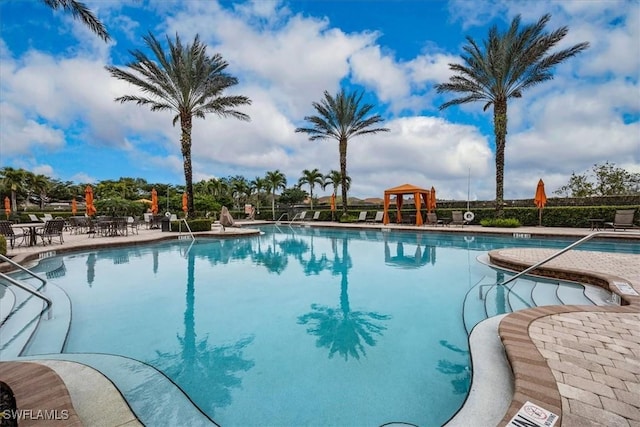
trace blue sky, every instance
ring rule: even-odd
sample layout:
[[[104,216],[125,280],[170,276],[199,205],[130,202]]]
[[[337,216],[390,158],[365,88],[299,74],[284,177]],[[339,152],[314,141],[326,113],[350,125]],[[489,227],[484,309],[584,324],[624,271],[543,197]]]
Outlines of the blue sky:
[[[113,39],[106,44],[68,14],[52,11],[40,1],[3,0],[0,4],[0,167],[9,166],[79,183],[138,176],[152,183],[184,184],[178,129],[171,126],[172,115],[112,101],[117,97],[135,89],[109,76],[104,65],[122,65],[131,59],[129,49],[146,50],[141,37],[150,31],[159,38],[179,34],[183,41],[191,41],[197,32],[212,54],[218,52],[229,62],[228,71],[240,79],[233,92],[251,97],[252,105],[241,110],[253,118],[249,123],[212,116],[194,121],[193,137],[194,181],[239,174],[251,179],[278,168],[286,174],[289,186],[297,182],[303,169],[319,168],[323,174],[339,167],[336,141],[310,142],[305,135],[294,133],[326,90],[335,94],[341,86],[364,90],[391,132],[352,139],[348,149],[348,172],[353,180],[351,196],[380,198],[384,189],[407,182],[438,189],[438,198],[466,200],[469,171],[471,176],[470,199],[492,200],[496,195],[491,111],[483,112],[481,103],[439,111],[438,107],[449,98],[435,94],[432,85],[449,80],[448,63],[459,62],[466,35],[482,41],[490,25],[506,26],[518,13],[527,24],[551,12],[550,31],[566,24],[570,30],[561,47],[588,40],[591,48],[556,68],[555,78],[524,93],[523,98],[510,101],[505,170],[505,198],[533,198],[538,178],[544,179],[549,193],[567,183],[572,172],[583,173],[597,163],[608,161],[633,172],[640,172],[640,1],[547,1],[304,0],[239,2],[146,0],[98,0],[85,2],[105,24]]]

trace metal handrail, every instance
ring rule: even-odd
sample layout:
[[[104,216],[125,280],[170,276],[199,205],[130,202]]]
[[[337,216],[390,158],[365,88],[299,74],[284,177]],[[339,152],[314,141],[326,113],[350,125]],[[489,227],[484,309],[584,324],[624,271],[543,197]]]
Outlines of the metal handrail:
[[[503,286],[530,272],[552,260],[570,250],[578,246],[587,241],[591,240],[593,237],[605,235],[614,236],[612,235],[620,236],[620,233],[617,233],[609,231],[598,231],[590,234],[573,243],[568,246],[533,265],[522,271],[518,273],[506,281],[502,283],[496,283],[496,286]],[[640,232],[625,232],[626,235],[635,235],[640,236]]]
[[[189,226],[187,221],[186,218],[182,218],[181,221],[182,223],[183,221],[193,241],[194,239],[195,241],[195,237],[192,231]],[[181,229],[178,231],[181,232]]]
[[[0,277],[6,280],[12,284],[37,297],[43,300],[47,304],[46,310],[48,314],[48,319],[52,318],[50,309],[52,305],[52,300],[40,292],[27,286],[23,284],[17,280],[1,272],[0,273]],[[46,285],[47,281],[30,270],[15,262],[0,253],[0,260],[7,262],[32,276],[42,282],[42,288]]]
[[[286,212],[282,214],[278,219],[277,221],[276,219],[276,224],[281,222],[282,219],[286,216],[288,219],[288,212],[287,214]]]
[[[45,286],[47,282],[46,280],[34,273],[30,270],[15,262],[9,258],[1,254],[0,255],[0,260],[7,262],[17,268],[25,272],[42,282],[42,286]]]

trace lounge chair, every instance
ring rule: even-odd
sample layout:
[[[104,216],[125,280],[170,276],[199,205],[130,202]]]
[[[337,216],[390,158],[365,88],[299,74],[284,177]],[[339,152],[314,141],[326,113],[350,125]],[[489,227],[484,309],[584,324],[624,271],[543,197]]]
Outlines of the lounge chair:
[[[361,211],[358,218],[358,222],[366,222],[367,216],[367,211]]]
[[[17,240],[22,239],[18,245],[24,244],[27,241],[29,234],[23,230],[22,232],[16,233],[13,227],[11,222],[6,220],[0,220],[0,235],[4,235],[6,239],[9,243],[12,250],[13,249]]]
[[[28,214],[29,218],[31,222],[44,222],[34,214]]]
[[[611,227],[616,231],[618,229],[626,230],[628,228],[637,228],[633,223],[634,213],[635,215],[635,209],[627,209],[623,210],[616,210],[615,216],[613,222],[605,222],[603,225]]]
[[[63,230],[65,226],[65,219],[53,219],[46,221],[43,227],[39,227],[36,231],[36,240],[38,236],[41,238],[43,245],[50,244],[52,243],[53,238],[59,238],[60,244],[64,243],[63,236]]]
[[[46,213],[42,215],[44,216],[43,217],[41,221],[45,221],[52,220],[54,219],[51,214]]]
[[[303,221],[306,217],[307,211],[303,211],[299,213],[296,213],[291,221]]]
[[[438,218],[435,212],[430,212],[426,214],[426,221],[425,219],[424,225],[434,226],[438,226],[439,225],[443,226],[446,224],[444,220]]]
[[[464,219],[462,211],[452,211],[452,218],[450,224],[451,225],[457,225],[461,227],[462,227],[468,222]]]
[[[384,211],[377,211],[374,218],[371,220],[370,220],[366,222],[377,223],[381,223],[383,220],[384,215]]]
[[[318,221],[320,216],[321,211],[318,211],[314,212],[314,214],[312,218],[313,221]]]

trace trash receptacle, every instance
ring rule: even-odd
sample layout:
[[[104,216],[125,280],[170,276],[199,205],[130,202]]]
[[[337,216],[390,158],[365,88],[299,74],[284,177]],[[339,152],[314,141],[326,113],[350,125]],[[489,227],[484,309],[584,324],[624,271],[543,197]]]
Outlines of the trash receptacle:
[[[170,230],[170,220],[169,218],[165,216],[161,221],[161,231],[164,232],[169,232]]]

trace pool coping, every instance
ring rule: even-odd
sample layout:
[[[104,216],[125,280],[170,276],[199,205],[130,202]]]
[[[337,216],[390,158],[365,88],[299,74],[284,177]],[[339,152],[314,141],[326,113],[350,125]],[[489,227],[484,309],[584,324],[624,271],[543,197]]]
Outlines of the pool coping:
[[[498,330],[502,342],[515,379],[515,389],[511,403],[500,425],[506,425],[526,401],[537,403],[562,417],[562,401],[556,380],[546,361],[529,335],[529,328],[536,320],[557,314],[577,312],[599,312],[636,313],[640,312],[640,297],[620,296],[629,305],[613,307],[548,306],[529,309],[509,314],[501,321]],[[394,225],[388,226],[369,223],[362,224],[308,223],[295,224],[304,226],[341,228],[433,232],[459,232],[477,235],[498,235],[513,234],[515,229],[501,229],[481,230],[471,227],[456,228]],[[162,241],[180,240],[177,233],[155,234],[141,239],[134,236],[130,239],[111,239],[99,237],[94,239],[87,239],[86,243],[63,247],[56,245],[54,254],[74,252],[99,248],[147,244]],[[573,268],[556,268],[537,269],[537,274],[577,281],[584,280],[588,283],[610,288],[614,281],[628,281],[621,277]],[[589,230],[539,228],[530,227],[521,231],[528,231],[530,237],[551,237],[576,238],[589,234]],[[196,237],[217,238],[235,238],[260,233],[257,229],[243,228],[224,233],[216,232],[194,233]],[[14,254],[13,261],[23,263],[42,258],[43,253],[50,252],[47,247],[39,247],[34,251],[27,251]],[[491,259],[496,265],[518,271],[531,266],[533,263],[515,262],[511,259],[503,259],[495,254]],[[637,240],[639,236],[622,232],[617,235],[613,234],[609,237]],[[242,225],[270,225],[274,222],[257,222]],[[6,263],[0,266],[0,271],[12,269]]]

